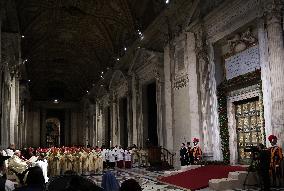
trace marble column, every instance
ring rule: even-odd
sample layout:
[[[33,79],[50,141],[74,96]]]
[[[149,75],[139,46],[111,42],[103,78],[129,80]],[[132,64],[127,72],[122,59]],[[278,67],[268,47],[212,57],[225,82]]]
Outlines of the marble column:
[[[17,144],[15,138],[15,125],[16,119],[16,96],[15,77],[12,77],[11,79],[10,90],[11,94],[10,92],[10,121],[9,128],[10,126],[9,133],[9,138],[11,143]]]
[[[3,85],[1,90],[2,98],[2,105],[1,111],[2,109],[1,124],[1,147],[6,149],[9,144],[9,124],[8,126],[9,119],[9,115],[7,115],[9,112],[9,89],[6,80],[7,71],[2,73],[3,77]]]
[[[132,132],[133,138],[132,136],[133,141],[133,145],[134,144],[138,145],[138,133],[137,135],[138,130],[137,113],[137,90],[135,74],[133,72],[132,74],[131,85],[131,89],[130,87],[132,94],[132,110],[133,126]]]
[[[272,117],[271,121],[272,125],[272,133],[276,135],[279,141],[279,145],[283,146],[284,140],[284,66],[283,62],[284,58],[283,37],[282,18],[282,11],[281,13],[283,7],[280,0],[268,0],[267,3],[267,25],[268,47],[269,52],[268,56],[268,60],[270,65],[271,75],[270,75],[272,90],[271,88],[272,110]]]
[[[96,111],[96,116],[97,116],[96,120],[97,126],[96,124],[97,132],[97,142],[98,146],[102,146],[103,142],[103,133],[102,129],[103,131],[102,124],[102,109],[100,104],[102,104],[98,102],[96,108],[97,108]]]
[[[115,95],[113,95],[113,97],[111,101],[111,124],[112,134],[111,132],[112,142],[115,146],[116,145],[118,144],[117,131],[118,127],[117,129],[117,108],[116,110],[117,105]]]
[[[133,130],[132,119],[132,113],[131,98],[131,92],[129,91],[127,91],[127,124],[128,140],[128,146],[131,146],[133,143],[133,132],[132,128]]]
[[[166,103],[164,108],[165,114],[165,126],[166,140],[167,140],[164,146],[169,150],[172,151],[174,150],[173,145],[173,109],[172,98],[173,96],[171,78],[171,62],[170,57],[170,45],[167,45],[164,49],[164,93],[165,103]]]
[[[163,87],[163,83],[160,75],[158,74],[156,78],[156,94],[157,112],[157,124],[158,142],[159,146],[165,147],[164,141],[163,124],[163,104],[163,96],[162,91]]]
[[[186,53],[185,61],[188,65],[188,69],[187,73],[188,73],[189,86],[188,91],[189,89],[189,100],[190,108],[189,106],[190,114],[189,112],[190,123],[190,127],[191,141],[195,137],[201,138],[200,126],[199,111],[199,107],[198,90],[199,92],[198,85],[198,81],[197,70],[198,72],[197,66],[198,68],[195,50],[195,38],[194,33],[190,32],[186,32],[186,44],[185,51],[186,49],[185,55]],[[205,143],[205,141],[201,139],[201,142]],[[205,132],[203,133],[207,133],[209,132]],[[208,142],[207,139],[206,142]]]
[[[268,135],[272,134],[271,118],[272,116],[271,110],[272,106],[271,101],[271,85],[270,76],[271,76],[270,72],[270,68],[268,60],[268,42],[265,25],[265,22],[263,18],[259,18],[258,21],[258,32],[259,52],[260,56],[261,74],[262,88],[263,100],[264,110],[265,130],[265,134]],[[268,141],[266,141],[266,145],[269,146]],[[264,139],[266,138],[265,136]]]

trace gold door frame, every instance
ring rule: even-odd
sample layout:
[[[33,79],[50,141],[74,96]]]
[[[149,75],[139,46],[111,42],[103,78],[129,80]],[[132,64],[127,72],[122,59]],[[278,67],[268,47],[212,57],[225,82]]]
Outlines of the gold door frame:
[[[238,162],[241,164],[248,164],[251,160],[251,153],[244,151],[245,147],[250,146],[258,146],[260,143],[264,144],[264,130],[262,110],[262,99],[259,97],[255,97],[253,98],[247,99],[236,102],[234,102],[235,110],[236,129],[237,137]]]

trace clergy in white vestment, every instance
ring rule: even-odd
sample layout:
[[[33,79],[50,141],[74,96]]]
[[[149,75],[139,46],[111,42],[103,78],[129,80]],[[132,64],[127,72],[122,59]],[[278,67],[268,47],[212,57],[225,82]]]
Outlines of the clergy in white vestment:
[[[109,149],[108,156],[109,162],[109,166],[110,168],[114,168],[115,166],[116,159],[115,158],[115,153],[116,155],[114,148],[112,147],[110,151]]]
[[[118,148],[116,152],[117,160],[117,167],[119,168],[123,168],[124,166],[124,151],[121,147],[120,145],[119,150]]]
[[[15,148],[15,144],[10,144],[8,148],[7,147],[6,152],[7,156],[8,156],[12,157],[14,154]]]
[[[103,147],[102,148],[101,154],[102,156],[103,164],[103,168],[107,168],[108,166],[108,154],[109,150]]]
[[[132,166],[131,158],[131,154],[129,149],[128,149],[124,151],[125,166],[125,168],[131,168]]]
[[[48,163],[46,159],[43,158],[45,157],[41,155],[37,158],[39,159],[35,162],[34,162],[33,166],[37,166],[41,168],[42,170],[45,181],[45,183],[47,183],[49,179],[47,175]]]
[[[9,168],[10,169],[15,172],[20,174],[27,170],[28,168],[28,163],[20,158],[19,156],[15,154],[16,155],[14,155],[8,160]]]

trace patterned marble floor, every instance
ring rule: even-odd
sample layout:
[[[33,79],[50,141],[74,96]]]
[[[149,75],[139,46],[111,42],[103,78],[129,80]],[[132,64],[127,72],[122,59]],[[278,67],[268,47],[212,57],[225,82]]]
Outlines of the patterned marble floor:
[[[169,185],[158,182],[156,178],[163,175],[163,173],[161,172],[154,172],[146,171],[145,169],[137,168],[132,168],[134,169],[126,170],[122,170],[116,169],[111,171],[117,178],[120,184],[124,181],[131,178],[137,180],[142,187],[144,191],[184,191],[187,189],[182,189]],[[88,177],[98,185],[101,185],[102,179],[102,174],[95,174],[97,175],[92,175]]]
[[[157,177],[163,176],[164,174],[165,173],[159,171],[153,172],[145,170],[147,169],[141,168],[133,168],[127,170],[123,169],[119,169],[111,170],[111,171],[117,178],[120,184],[124,181],[131,178],[137,180],[142,187],[144,191],[185,191],[186,189],[177,188],[177,187],[165,184],[157,181]],[[93,174],[95,175],[86,176],[93,181],[98,185],[101,185],[102,179],[102,174]],[[234,191],[260,191],[260,189],[258,188],[249,188],[245,190],[237,189],[232,190]],[[284,191],[284,188],[274,188],[270,190],[273,191]],[[213,191],[208,188],[207,188],[199,190],[200,191]]]

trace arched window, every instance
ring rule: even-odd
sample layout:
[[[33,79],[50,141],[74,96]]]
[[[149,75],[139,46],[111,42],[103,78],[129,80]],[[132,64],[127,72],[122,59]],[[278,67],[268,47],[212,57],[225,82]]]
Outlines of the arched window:
[[[58,146],[60,145],[60,120],[57,118],[48,118],[46,121],[46,135],[47,147]]]

